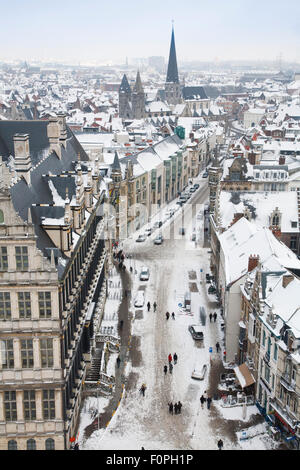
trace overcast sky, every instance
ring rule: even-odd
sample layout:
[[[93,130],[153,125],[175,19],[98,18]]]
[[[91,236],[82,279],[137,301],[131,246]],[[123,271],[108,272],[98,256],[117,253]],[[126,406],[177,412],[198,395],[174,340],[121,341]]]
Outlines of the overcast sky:
[[[282,54],[282,61],[300,61],[300,0],[294,0],[79,0],[1,0],[0,59],[49,60],[66,60],[75,64],[88,62],[103,63],[115,62],[124,63],[126,59],[159,55],[168,58],[172,23],[173,19],[178,62],[192,60],[275,60]]]

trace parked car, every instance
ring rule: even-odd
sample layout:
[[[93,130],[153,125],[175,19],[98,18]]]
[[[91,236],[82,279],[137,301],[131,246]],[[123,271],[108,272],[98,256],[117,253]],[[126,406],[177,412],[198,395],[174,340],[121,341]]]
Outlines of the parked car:
[[[188,329],[192,336],[194,340],[203,340],[204,336],[202,331],[200,325],[190,325],[188,328]]]
[[[150,227],[145,229],[145,234],[148,236],[150,236],[152,232],[152,228]]]
[[[145,267],[142,267],[139,278],[141,282],[142,281],[148,281],[149,279],[150,273],[149,268],[144,266]]]
[[[195,189],[197,188],[194,187],[190,188],[189,192],[190,190],[190,193],[193,193],[197,190]]]
[[[159,221],[154,223],[154,228],[158,228],[162,226],[162,221]]]
[[[203,178],[207,178],[208,177],[208,173],[209,172],[205,171],[202,176]]]
[[[181,206],[185,203],[181,200],[180,200],[175,203],[180,206]]]
[[[161,245],[163,241],[163,239],[162,235],[158,235],[154,240],[154,244],[157,245]]]
[[[179,230],[179,234],[181,235],[185,235],[185,228],[184,227],[180,227]]]
[[[137,239],[136,238],[136,242],[144,242],[146,239],[145,235],[141,235],[143,234],[139,235]]]
[[[195,183],[193,187],[196,189],[200,188],[199,187],[199,185],[197,182],[196,185]]]
[[[139,290],[137,293],[134,304],[135,307],[142,307],[144,306],[145,298],[144,291]]]
[[[207,367],[208,368],[206,364],[205,363],[202,367],[200,366],[195,366],[195,367],[191,375],[191,377],[197,380],[203,380],[207,371]]]

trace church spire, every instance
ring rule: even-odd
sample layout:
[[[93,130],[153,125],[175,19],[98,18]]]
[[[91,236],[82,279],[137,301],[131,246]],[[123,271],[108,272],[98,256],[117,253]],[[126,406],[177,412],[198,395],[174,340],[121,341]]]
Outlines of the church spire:
[[[177,64],[176,51],[175,44],[174,31],[174,27],[172,24],[172,31],[170,48],[169,59],[168,65],[166,82],[179,83],[178,71]]]

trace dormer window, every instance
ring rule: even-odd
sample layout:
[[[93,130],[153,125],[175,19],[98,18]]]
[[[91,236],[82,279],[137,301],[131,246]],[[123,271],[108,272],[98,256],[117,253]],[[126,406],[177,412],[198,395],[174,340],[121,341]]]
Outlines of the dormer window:
[[[272,219],[272,225],[274,226],[278,226],[279,224],[279,218],[278,214],[275,214]]]

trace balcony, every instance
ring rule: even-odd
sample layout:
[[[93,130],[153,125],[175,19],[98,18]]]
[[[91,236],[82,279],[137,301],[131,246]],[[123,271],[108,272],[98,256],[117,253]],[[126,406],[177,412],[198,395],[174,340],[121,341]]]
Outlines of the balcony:
[[[290,376],[287,374],[283,374],[280,378],[280,384],[285,387],[288,391],[293,392],[295,392],[296,385],[294,380],[292,380]]]

